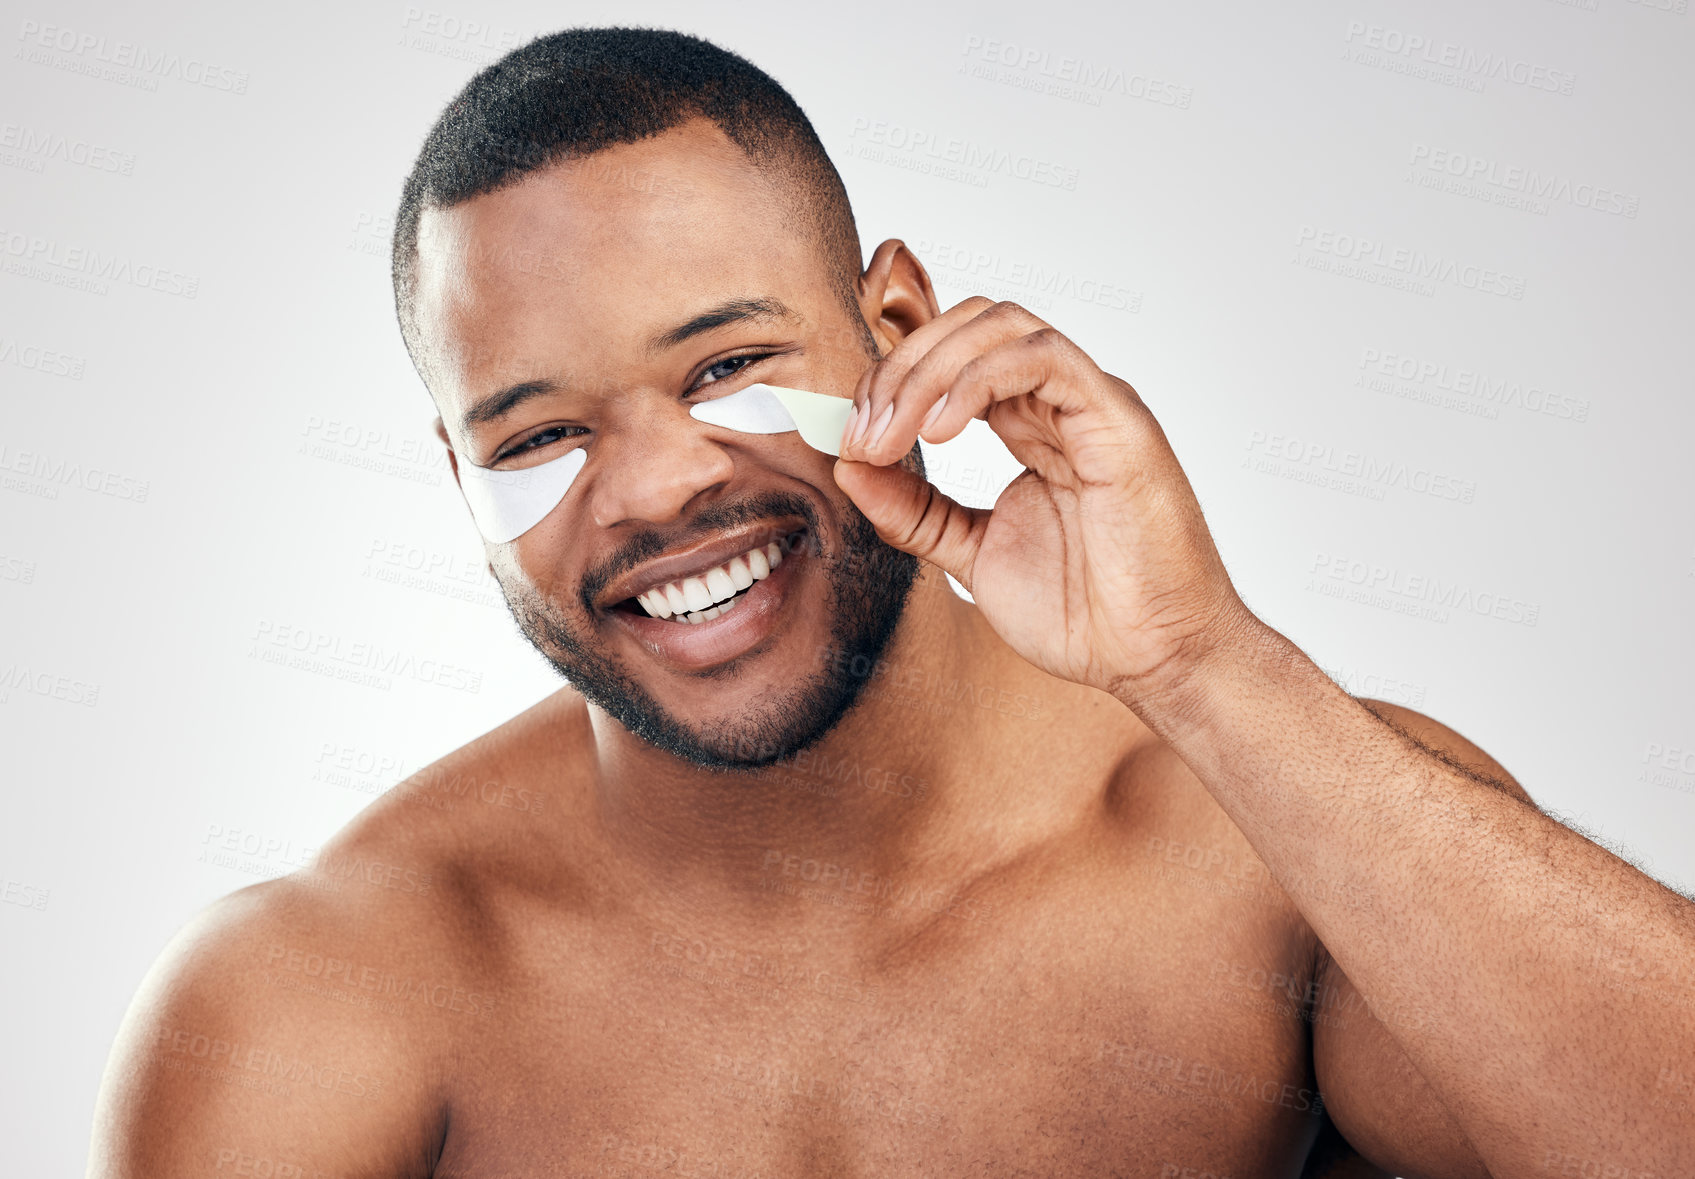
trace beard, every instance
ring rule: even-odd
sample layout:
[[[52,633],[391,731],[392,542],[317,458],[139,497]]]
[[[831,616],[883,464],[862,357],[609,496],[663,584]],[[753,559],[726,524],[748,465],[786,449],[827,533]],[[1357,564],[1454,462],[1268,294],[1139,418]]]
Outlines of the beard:
[[[827,583],[830,642],[793,685],[770,684],[738,717],[700,728],[661,704],[598,645],[590,632],[576,628],[558,605],[528,582],[495,574],[521,633],[568,682],[637,737],[671,756],[699,767],[724,771],[756,769],[790,757],[824,738],[853,707],[871,676],[849,670],[876,667],[900,620],[920,567],[919,559],[881,541],[870,521],[845,496],[841,552],[825,552],[815,508],[806,498],[792,493],[774,492],[702,510],[694,522],[702,528],[718,529],[795,514],[807,520],[803,549]],[[585,615],[593,615],[592,601],[616,573],[663,551],[667,543],[655,533],[634,537],[584,579],[578,596]],[[736,680],[745,670],[733,662],[698,673],[705,678]],[[924,463],[916,444],[899,465],[923,477]]]

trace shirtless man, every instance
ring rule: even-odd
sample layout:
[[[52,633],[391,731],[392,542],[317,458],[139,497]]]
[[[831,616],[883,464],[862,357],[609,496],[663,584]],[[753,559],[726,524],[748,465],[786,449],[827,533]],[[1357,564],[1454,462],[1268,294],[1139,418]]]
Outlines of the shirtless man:
[[[865,266],[840,180],[789,96],[741,59],[678,33],[583,29],[540,39],[480,74],[441,118],[409,182],[396,233],[397,304],[462,486],[470,469],[527,470],[583,450],[579,474],[540,521],[485,550],[523,632],[573,684],[398,786],[335,836],[312,869],[224,897],[179,934],[142,985],[117,1041],[99,1103],[89,1175],[488,1179],[582,1176],[1136,1176],[1154,1179],[1359,1174],[1643,1179],[1695,1175],[1694,906],[1545,814],[1481,749],[1418,712],[1350,697],[1236,597],[1178,461],[1137,393],[1024,308],[975,298],[942,312],[922,266],[899,240],[883,241]],[[790,432],[754,433],[703,422],[690,410],[759,382],[854,400],[840,462]],[[925,482],[915,440],[952,438],[982,417],[1026,468],[989,511],[961,508]],[[741,598],[708,622],[649,616],[653,590],[724,565]]]

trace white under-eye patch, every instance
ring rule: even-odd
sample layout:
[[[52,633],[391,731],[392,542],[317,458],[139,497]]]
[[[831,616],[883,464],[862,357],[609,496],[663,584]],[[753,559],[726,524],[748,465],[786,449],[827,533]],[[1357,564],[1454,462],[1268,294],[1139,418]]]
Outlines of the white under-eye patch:
[[[507,470],[480,467],[463,460],[458,463],[459,482],[479,532],[493,544],[514,540],[542,521],[560,503],[587,460],[586,449],[578,447],[557,458],[530,468]],[[745,433],[768,434],[798,430],[803,441],[826,454],[839,455],[839,442],[854,401],[850,399],[755,383],[737,392],[691,406],[690,415],[700,421]]]
[[[458,464],[459,482],[479,532],[490,542],[502,543],[515,539],[535,526],[559,504],[587,460],[586,450],[578,447],[555,459],[529,468],[508,470],[479,467],[462,460]]]
[[[815,449],[839,457],[841,436],[854,403],[851,399],[765,384],[755,383],[736,392],[691,406],[690,414],[698,420],[742,432],[766,434],[798,430],[802,440]]]

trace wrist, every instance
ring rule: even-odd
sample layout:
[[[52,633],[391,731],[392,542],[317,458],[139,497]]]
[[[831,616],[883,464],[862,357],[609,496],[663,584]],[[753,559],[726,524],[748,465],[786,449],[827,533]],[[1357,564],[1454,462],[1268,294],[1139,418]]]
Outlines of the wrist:
[[[1238,601],[1201,631],[1177,647],[1172,655],[1147,672],[1118,677],[1108,691],[1160,735],[1203,716],[1220,696],[1232,673],[1263,659],[1277,643],[1286,641]]]

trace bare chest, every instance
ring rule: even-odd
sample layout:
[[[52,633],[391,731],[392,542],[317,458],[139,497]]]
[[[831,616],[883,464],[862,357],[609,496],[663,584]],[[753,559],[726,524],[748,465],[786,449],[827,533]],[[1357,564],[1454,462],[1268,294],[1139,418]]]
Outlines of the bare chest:
[[[1322,1111],[1295,994],[1301,973],[1270,917],[1227,892],[1161,889],[1153,872],[1099,891],[1005,889],[974,907],[937,907],[904,942],[865,956],[815,932],[751,940],[681,922],[572,932],[523,957],[496,1018],[466,1047],[439,1176],[463,1179],[527,1176],[923,1176],[1092,1174],[1191,1179],[1297,1175]],[[1124,887],[1148,888],[1140,906]]]

